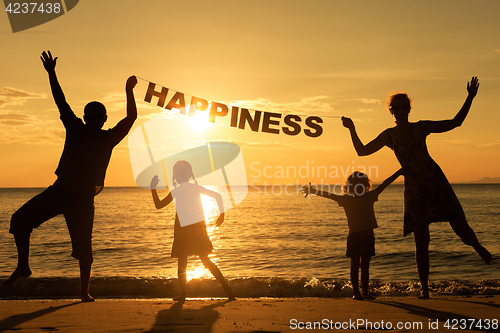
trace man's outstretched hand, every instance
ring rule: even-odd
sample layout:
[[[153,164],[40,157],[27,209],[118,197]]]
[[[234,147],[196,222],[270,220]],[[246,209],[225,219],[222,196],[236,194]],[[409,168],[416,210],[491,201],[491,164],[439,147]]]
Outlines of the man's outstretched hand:
[[[49,50],[47,54],[47,52],[43,51],[41,58],[43,65],[46,71],[49,72],[55,71],[56,62],[58,58],[59,57],[54,58]]]

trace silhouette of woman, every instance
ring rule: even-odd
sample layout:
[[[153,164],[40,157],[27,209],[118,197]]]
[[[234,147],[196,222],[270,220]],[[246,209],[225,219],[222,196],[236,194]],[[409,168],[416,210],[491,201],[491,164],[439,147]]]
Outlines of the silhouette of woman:
[[[411,101],[407,94],[400,93],[390,96],[388,103],[389,110],[395,119],[396,126],[385,130],[373,140],[365,145],[360,140],[351,119],[342,117],[343,125],[350,130],[351,138],[358,156],[371,155],[386,145],[393,150],[398,160],[405,171],[404,226],[404,237],[413,232],[416,246],[416,263],[422,290],[421,298],[429,298],[428,282],[429,268],[429,254],[428,250],[430,241],[429,224],[433,222],[448,221],[455,232],[465,244],[472,246],[488,266],[491,261],[491,255],[479,242],[474,232],[467,223],[464,212],[459,201],[446,177],[438,165],[429,155],[426,144],[426,137],[431,133],[440,133],[449,131],[461,125],[469,112],[472,102],[477,93],[479,85],[477,77],[472,77],[471,82],[467,84],[468,95],[462,107],[453,119],[438,121],[420,121],[413,123],[408,120],[411,107]]]
[[[160,200],[157,193],[156,187],[159,181],[158,176],[154,176],[150,186],[156,209],[160,209],[166,206],[175,199],[176,211],[174,233],[174,240],[171,253],[171,257],[178,258],[178,278],[180,291],[180,295],[173,300],[182,302],[186,299],[187,261],[189,255],[198,255],[203,264],[213,275],[221,285],[230,300],[235,300],[235,295],[231,288],[222,274],[217,265],[212,262],[208,256],[212,252],[213,247],[206,230],[205,217],[201,201],[201,194],[210,196],[216,199],[219,207],[220,214],[216,222],[217,226],[221,225],[224,220],[224,211],[222,197],[219,193],[209,190],[198,184],[195,179],[191,164],[182,160],[175,163],[173,167],[173,178],[174,188],[164,199]],[[189,182],[190,179],[194,179],[194,183]]]

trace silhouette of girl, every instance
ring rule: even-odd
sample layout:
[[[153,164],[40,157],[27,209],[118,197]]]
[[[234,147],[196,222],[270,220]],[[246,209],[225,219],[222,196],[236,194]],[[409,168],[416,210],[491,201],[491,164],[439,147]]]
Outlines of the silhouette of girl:
[[[201,195],[207,195],[216,199],[219,207],[220,214],[217,220],[217,226],[221,225],[224,220],[224,211],[222,198],[219,193],[209,190],[198,184],[195,179],[192,167],[188,161],[179,161],[173,165],[173,178],[174,188],[164,199],[160,200],[156,190],[159,181],[158,176],[154,176],[151,182],[151,190],[156,209],[160,209],[166,206],[175,198],[176,211],[174,233],[174,239],[171,253],[171,257],[178,258],[178,276],[180,295],[173,300],[183,302],[186,297],[186,279],[187,259],[189,255],[198,255],[202,263],[213,275],[221,285],[230,300],[234,300],[235,296],[231,288],[217,266],[209,259],[208,255],[212,253],[213,247],[206,230],[205,218],[201,199]],[[194,180],[194,184],[189,182],[190,178]]]
[[[446,177],[438,165],[429,155],[426,144],[426,138],[429,134],[447,132],[461,125],[469,112],[472,102],[477,93],[479,85],[477,77],[472,77],[471,82],[467,84],[468,95],[462,107],[453,119],[438,121],[420,121],[413,123],[408,120],[411,107],[411,101],[407,94],[401,93],[390,96],[388,104],[389,110],[395,119],[396,126],[385,130],[377,137],[366,145],[362,143],[356,132],[354,124],[351,119],[342,117],[343,125],[349,129],[354,147],[359,156],[371,155],[386,145],[393,150],[398,160],[405,171],[405,188],[404,237],[413,232],[416,246],[416,262],[422,290],[421,298],[429,298],[428,282],[429,268],[429,254],[428,250],[430,241],[429,224],[433,222],[448,221],[455,232],[465,244],[472,246],[488,266],[491,261],[491,255],[479,242],[474,232],[469,226],[459,201]]]

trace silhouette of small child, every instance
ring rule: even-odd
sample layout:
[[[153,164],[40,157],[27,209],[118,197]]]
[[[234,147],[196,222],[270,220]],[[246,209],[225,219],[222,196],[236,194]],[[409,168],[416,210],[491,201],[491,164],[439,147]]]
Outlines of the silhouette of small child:
[[[171,257],[178,258],[178,276],[180,295],[173,300],[182,302],[186,299],[186,280],[187,259],[189,255],[198,255],[202,263],[213,275],[221,285],[230,300],[235,300],[235,295],[228,283],[217,266],[209,259],[208,255],[213,252],[213,247],[206,230],[205,217],[201,200],[201,194],[206,195],[216,199],[219,209],[220,214],[216,223],[218,227],[224,222],[224,211],[222,197],[219,193],[209,190],[198,184],[195,179],[192,167],[188,161],[177,161],[173,167],[173,179],[174,188],[164,199],[160,200],[157,193],[156,188],[159,182],[158,176],[154,176],[150,186],[156,209],[160,209],[166,206],[175,199],[176,214],[175,218],[174,239],[171,253]],[[193,178],[194,184],[188,181]]]
[[[348,222],[349,232],[347,239],[347,247],[346,256],[351,258],[351,262],[350,277],[354,294],[353,299],[358,300],[366,299],[371,300],[376,298],[369,293],[369,266],[371,258],[375,253],[375,239],[373,229],[378,227],[375,216],[373,204],[378,200],[378,195],[389,185],[403,173],[401,168],[376,188],[371,191],[371,183],[366,174],[356,171],[348,177],[343,188],[344,195],[338,195],[324,191],[320,191],[311,185],[302,187],[302,191],[305,195],[314,194],[337,201],[338,205],[344,207]],[[361,295],[359,288],[358,272],[361,266],[361,282],[363,294]]]

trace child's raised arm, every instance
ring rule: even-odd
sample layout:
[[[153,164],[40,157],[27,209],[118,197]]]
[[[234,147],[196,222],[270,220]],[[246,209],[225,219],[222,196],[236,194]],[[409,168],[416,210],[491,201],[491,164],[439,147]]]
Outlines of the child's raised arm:
[[[394,181],[401,175],[403,175],[403,169],[401,168],[396,172],[385,180],[375,189],[373,190],[379,192],[376,194],[379,194],[388,186]]]
[[[159,179],[157,175],[155,175],[152,180],[150,186],[151,191],[154,203],[156,208],[160,209],[168,205],[173,199],[171,192],[162,200],[159,199],[156,188],[159,182]]]
[[[308,194],[314,194],[320,196],[337,201],[338,201],[341,196],[325,191],[319,190],[318,190],[315,185],[314,187],[310,182],[308,186],[303,186],[301,189],[302,193],[304,193],[306,198]]]

